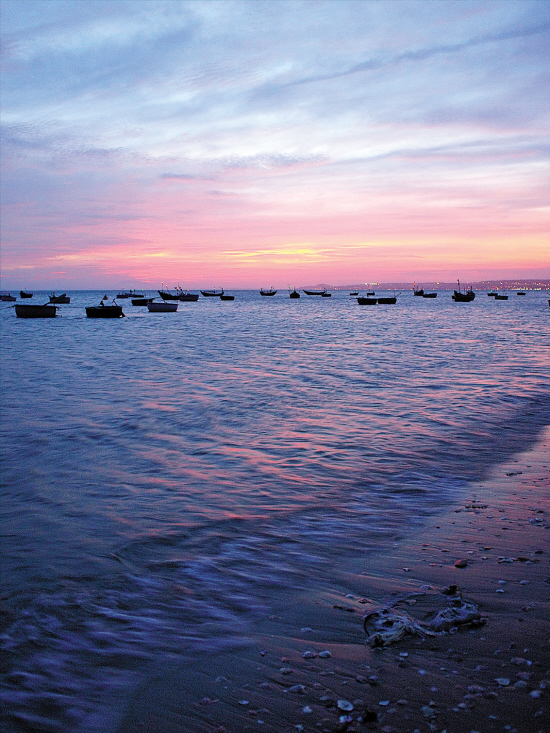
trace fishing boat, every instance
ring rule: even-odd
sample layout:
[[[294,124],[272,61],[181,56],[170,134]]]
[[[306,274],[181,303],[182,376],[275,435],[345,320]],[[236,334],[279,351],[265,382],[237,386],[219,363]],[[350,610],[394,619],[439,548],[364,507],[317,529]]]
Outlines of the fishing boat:
[[[235,297],[234,295],[224,294],[222,295],[220,295],[220,300],[227,301],[232,301],[236,298]]]
[[[135,306],[146,306],[148,303],[153,302],[154,298],[150,297],[152,298],[135,298],[131,300],[132,305]]]
[[[423,298],[427,298],[432,299],[437,297],[437,292],[429,293],[424,292],[422,296]]]
[[[0,301],[5,302],[11,302],[16,301],[16,297],[11,295],[10,293],[2,293],[0,296]]]
[[[378,301],[377,298],[374,298],[361,296],[356,298],[359,305],[376,305]]]
[[[463,292],[461,291],[460,286],[460,280],[457,281],[458,286],[458,290],[453,291],[452,299],[456,302],[472,302],[475,298],[475,294],[471,287]]]
[[[366,296],[369,297],[375,296],[375,291],[367,291]]]
[[[162,290],[157,291],[160,296],[164,301],[175,300],[179,300],[180,298],[181,291],[177,286],[175,289],[175,293],[168,291],[163,284]]]
[[[352,291],[354,292],[350,292],[350,296],[358,296],[358,291]]]
[[[199,294],[186,292],[181,291],[179,297],[179,301],[184,302],[195,302],[199,300]]]
[[[205,297],[219,297],[224,294],[224,292],[223,288],[220,290],[200,290],[201,294]]]
[[[416,283],[414,283],[413,286],[413,295],[423,297],[424,295],[424,290],[416,287]]]
[[[328,298],[332,296],[332,294],[328,292],[325,292],[321,294],[321,297]]]
[[[526,292],[524,291],[518,291],[516,294],[516,295],[521,296],[525,296],[526,294]]]
[[[495,302],[497,300],[508,300],[509,296],[505,294],[501,294],[497,293],[498,294],[495,294],[494,298]]]
[[[493,290],[487,293],[488,297],[495,297],[498,293],[497,291]]]
[[[177,311],[178,307],[178,302],[157,302],[153,301],[146,304],[149,312],[173,312]]]
[[[70,303],[70,297],[65,294],[67,293],[64,293],[58,296],[56,296],[54,292],[52,292],[49,297],[49,301],[50,303],[59,304],[65,304]]]
[[[92,318],[117,318],[124,317],[124,314],[122,310],[122,306],[118,305],[114,299],[111,305],[105,305],[104,299],[102,299],[99,305],[85,308],[87,317]]]
[[[272,288],[268,290],[260,289],[260,291],[259,291],[261,296],[274,296],[277,292],[278,291]]]
[[[21,290],[20,293],[20,298],[23,299],[33,298],[33,293],[31,293],[24,291]]]
[[[116,297],[121,299],[136,298],[142,298],[146,297],[144,291],[138,291],[134,289],[127,290],[129,291],[124,290],[118,293]]]
[[[326,288],[319,290],[305,290],[304,288],[304,292],[306,295],[315,296],[321,296],[326,292]]]
[[[289,294],[289,297],[292,299],[298,299],[300,298],[300,294],[295,290],[297,289],[293,289]]]
[[[389,297],[380,297],[376,300],[378,300],[378,304],[394,304],[398,301],[396,296],[391,296]]]
[[[56,317],[58,309],[56,305],[48,304],[43,305],[33,304],[16,304],[15,307],[16,316],[22,318],[37,318]]]

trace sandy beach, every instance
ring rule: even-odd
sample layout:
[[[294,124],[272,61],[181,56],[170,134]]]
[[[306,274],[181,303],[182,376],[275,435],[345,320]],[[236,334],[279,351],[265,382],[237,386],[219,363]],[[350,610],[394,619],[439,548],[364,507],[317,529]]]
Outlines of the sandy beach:
[[[202,662],[165,669],[142,686],[127,710],[118,733],[141,731],[145,733],[219,733],[304,731],[444,731],[462,733],[499,731],[536,732],[550,729],[550,576],[548,543],[550,471],[550,430],[545,431],[534,448],[501,464],[461,504],[428,521],[424,529],[395,543],[391,555],[365,558],[365,572],[358,581],[364,586],[364,596],[339,590],[322,595],[300,594],[283,609],[276,609],[246,646],[228,653],[203,657]],[[422,636],[406,634],[402,640],[378,648],[368,643],[362,618],[390,606],[402,617],[419,623],[461,598],[479,610],[480,621],[452,628],[451,633]]]

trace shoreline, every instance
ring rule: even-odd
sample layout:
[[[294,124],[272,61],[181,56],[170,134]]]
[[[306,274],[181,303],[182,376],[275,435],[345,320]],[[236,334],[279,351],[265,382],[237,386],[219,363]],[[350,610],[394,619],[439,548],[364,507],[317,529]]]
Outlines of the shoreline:
[[[550,728],[550,577],[548,533],[550,526],[550,428],[546,427],[533,447],[492,467],[487,478],[471,485],[472,496],[441,514],[427,518],[425,527],[403,537],[386,555],[365,557],[365,572],[350,578],[350,586],[366,594],[301,590],[291,605],[277,610],[254,628],[254,638],[243,648],[166,669],[143,683],[128,705],[117,733],[238,733],[257,730],[266,733],[360,731],[370,730],[388,733],[439,731],[458,733],[509,731],[520,733],[540,733]],[[456,632],[427,637],[409,636],[384,648],[371,648],[363,629],[363,615],[395,601],[399,612],[416,622],[450,603],[443,590],[458,585],[464,601],[476,606],[485,623],[457,628]]]

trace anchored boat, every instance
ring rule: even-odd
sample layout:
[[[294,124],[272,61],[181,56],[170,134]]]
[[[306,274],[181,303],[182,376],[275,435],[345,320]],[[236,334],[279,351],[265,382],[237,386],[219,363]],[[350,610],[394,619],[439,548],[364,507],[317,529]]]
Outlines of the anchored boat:
[[[146,304],[149,312],[173,312],[177,311],[178,307],[178,302],[157,302],[153,301]]]
[[[62,294],[58,296],[56,296],[54,292],[52,292],[49,297],[49,299],[50,303],[59,304],[65,304],[70,303],[70,297],[65,293]]]
[[[116,297],[121,299],[136,298],[142,298],[146,297],[144,291],[138,291],[134,289],[131,289],[127,291],[124,290],[118,293]]]
[[[16,304],[15,307],[16,316],[22,318],[45,318],[56,317],[58,309],[56,305],[47,304],[43,305],[33,304]]]
[[[122,310],[122,306],[119,305],[113,300],[111,305],[105,305],[103,298],[98,306],[86,307],[86,315],[90,318],[117,318],[124,317],[124,314]]]
[[[458,286],[458,290],[454,290],[452,298],[455,302],[469,302],[475,300],[475,294],[471,287],[466,291],[462,292],[460,288],[460,280],[457,281]]]
[[[378,301],[377,302],[377,298],[365,297],[361,296],[356,298],[359,305],[376,305]]]
[[[395,304],[397,301],[397,297],[394,290],[394,294],[393,296],[389,296],[379,297],[378,300],[378,304]]]
[[[165,301],[172,300],[179,300],[180,298],[181,289],[176,286],[175,293],[169,291],[163,286],[162,290],[157,291],[162,299]]]

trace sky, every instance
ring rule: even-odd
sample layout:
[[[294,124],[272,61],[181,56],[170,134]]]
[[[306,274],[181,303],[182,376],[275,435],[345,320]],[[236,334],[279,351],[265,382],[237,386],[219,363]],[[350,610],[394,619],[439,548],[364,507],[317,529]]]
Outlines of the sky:
[[[442,281],[550,277],[549,71],[550,49],[550,1],[457,0],[1,0],[2,84],[1,288],[103,288],[172,286],[243,288],[400,281]]]

